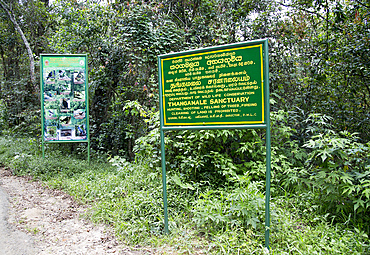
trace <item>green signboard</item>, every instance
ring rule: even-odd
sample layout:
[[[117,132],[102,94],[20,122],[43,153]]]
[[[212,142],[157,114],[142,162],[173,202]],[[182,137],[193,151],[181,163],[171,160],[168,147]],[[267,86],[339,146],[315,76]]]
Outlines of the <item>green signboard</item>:
[[[168,225],[165,152],[164,131],[188,129],[196,130],[207,129],[266,129],[266,181],[265,214],[265,246],[269,248],[270,211],[269,207],[270,195],[271,158],[270,116],[268,70],[268,40],[264,39],[195,50],[162,55],[158,57],[160,104],[160,121],[162,172],[165,231],[168,233]]]
[[[247,44],[238,44],[195,51],[164,55],[159,57],[160,73],[161,109],[163,113],[163,126],[170,126],[226,125],[265,124],[265,108],[263,47],[263,43],[253,45]]]
[[[89,142],[89,119],[88,96],[87,63],[87,55],[62,55],[42,54],[40,62],[41,66],[40,77],[42,133],[43,147],[44,149],[44,143],[63,142]]]

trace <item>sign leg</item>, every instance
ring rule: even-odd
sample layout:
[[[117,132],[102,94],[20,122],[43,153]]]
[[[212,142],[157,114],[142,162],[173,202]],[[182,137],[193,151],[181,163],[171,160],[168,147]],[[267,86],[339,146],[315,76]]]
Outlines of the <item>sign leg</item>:
[[[165,152],[164,133],[162,129],[160,130],[161,140],[161,151],[162,169],[162,174],[163,190],[163,194],[164,212],[164,217],[165,229],[165,233],[168,234],[169,232],[168,227],[168,223],[167,204],[167,197],[166,178],[166,171],[165,156]]]
[[[42,158],[45,159],[45,148],[44,148],[44,141],[42,140]],[[43,138],[42,138],[43,139]]]
[[[269,99],[270,101],[269,90],[269,67],[268,62],[269,64],[268,53],[268,40],[264,41],[265,48],[264,52],[265,56],[265,62],[264,60],[265,70],[265,76],[266,102],[265,100],[266,106],[266,162],[266,177],[265,212],[265,247],[270,250],[270,239],[269,241],[270,233],[270,194],[271,172],[271,143],[270,120],[270,104]]]
[[[271,149],[270,128],[268,123],[266,130],[266,184],[265,205],[265,246],[268,250],[270,245],[269,239],[270,233],[270,192],[271,172]]]

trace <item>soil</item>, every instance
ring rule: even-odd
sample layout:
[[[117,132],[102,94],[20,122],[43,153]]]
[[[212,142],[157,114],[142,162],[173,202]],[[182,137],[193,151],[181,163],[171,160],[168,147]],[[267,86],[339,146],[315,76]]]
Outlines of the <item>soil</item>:
[[[28,177],[19,177],[13,176],[10,170],[0,168],[0,253],[5,255],[9,254],[13,255],[54,254],[60,255],[69,254],[79,255],[90,254],[88,255],[115,254],[135,255],[142,254],[154,254],[152,250],[141,247],[128,247],[119,242],[115,237],[112,230],[108,226],[102,225],[95,225],[82,217],[89,207],[77,202],[70,196],[63,191],[50,189],[44,186],[40,182],[34,181]]]

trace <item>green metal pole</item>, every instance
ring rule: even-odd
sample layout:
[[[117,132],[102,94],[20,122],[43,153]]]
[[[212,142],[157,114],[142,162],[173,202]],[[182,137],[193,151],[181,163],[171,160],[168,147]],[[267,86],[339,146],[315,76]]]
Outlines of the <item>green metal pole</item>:
[[[88,162],[90,166],[90,140],[89,138],[88,145]]]
[[[167,197],[166,178],[166,171],[165,156],[165,152],[164,133],[162,129],[160,130],[161,140],[161,151],[162,169],[162,173],[163,191],[163,195],[164,211],[165,229],[165,233],[167,234],[169,233],[168,226],[168,222],[167,203]]]
[[[264,65],[265,65],[264,81],[265,85],[266,101],[266,155],[266,183],[265,206],[265,247],[270,250],[270,239],[269,241],[270,233],[270,194],[271,172],[271,145],[270,122],[270,114],[269,91],[269,71],[268,48],[268,39],[264,43],[265,49],[264,53],[265,57]]]
[[[161,66],[162,66],[160,58],[158,56],[158,66],[159,76],[158,74],[159,82],[159,87],[160,95],[161,95],[159,99],[160,107],[160,126],[161,146],[161,155],[162,173],[163,193],[164,214],[165,232],[167,234],[169,233],[168,226],[168,221],[167,202],[167,198],[166,177],[166,172],[165,151],[165,143],[163,125],[164,121],[163,116],[163,95],[164,91],[162,91],[161,80],[162,80],[161,71]]]
[[[86,122],[87,128],[86,128],[88,143],[88,162],[90,166],[90,137],[89,118],[89,91],[88,68],[88,57],[86,53],[85,55],[85,78],[86,76],[85,83],[85,92],[86,112]]]
[[[41,132],[42,150],[42,157],[44,160],[45,156],[44,141],[44,107],[43,86],[43,56],[41,56],[40,63],[40,93],[41,111]]]
[[[45,159],[45,154],[44,145],[43,136],[42,138],[42,158]]]

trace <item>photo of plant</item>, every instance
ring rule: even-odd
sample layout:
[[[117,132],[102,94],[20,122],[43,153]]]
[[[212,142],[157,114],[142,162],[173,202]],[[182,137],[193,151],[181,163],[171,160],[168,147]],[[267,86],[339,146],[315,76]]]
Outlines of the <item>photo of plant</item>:
[[[44,109],[45,113],[44,111],[45,117],[47,113],[48,114],[46,111],[48,110],[46,109],[52,109],[59,110],[60,106],[60,102],[56,100],[46,100],[48,101],[44,101]]]
[[[51,140],[56,140],[57,138],[57,127],[55,126],[48,126],[46,127],[46,131],[45,135],[46,139]]]
[[[72,111],[79,109],[86,109],[86,105],[85,101],[71,101],[70,104],[70,110],[74,110]]]

